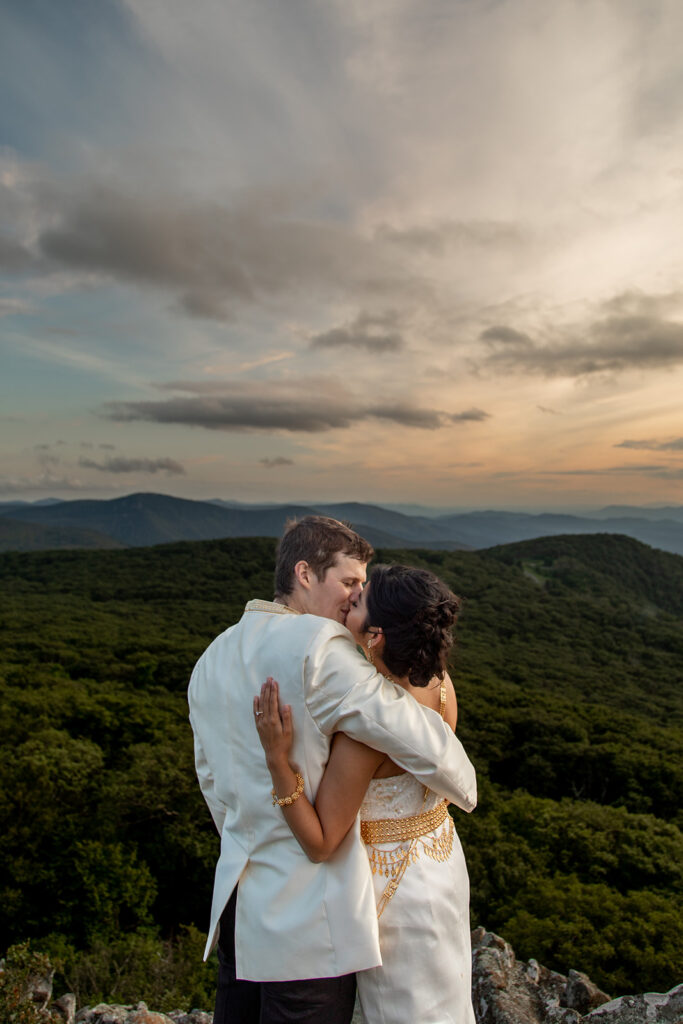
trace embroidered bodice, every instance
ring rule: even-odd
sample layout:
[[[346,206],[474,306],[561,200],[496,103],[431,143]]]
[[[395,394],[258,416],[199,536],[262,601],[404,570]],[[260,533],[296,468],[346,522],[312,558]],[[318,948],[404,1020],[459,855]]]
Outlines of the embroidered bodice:
[[[425,787],[410,774],[406,773],[395,776],[371,780],[360,809],[361,820],[397,818],[412,816],[434,807],[442,799],[430,790],[424,800]]]

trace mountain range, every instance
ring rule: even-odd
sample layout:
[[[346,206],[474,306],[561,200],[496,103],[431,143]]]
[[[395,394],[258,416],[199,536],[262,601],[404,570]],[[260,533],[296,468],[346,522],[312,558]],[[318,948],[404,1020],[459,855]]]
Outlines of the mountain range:
[[[31,550],[61,548],[139,547],[184,540],[207,540],[228,537],[279,536],[287,519],[317,512],[347,521],[375,546],[399,548],[478,549],[552,535],[609,533],[622,534],[669,552],[683,555],[683,505],[660,508],[613,505],[588,514],[530,513],[489,510],[438,514],[427,508],[424,514],[410,514],[377,505],[354,502],[311,504],[252,505],[220,500],[191,500],[153,493],[138,493],[110,500],[20,502],[0,504],[0,550]]]

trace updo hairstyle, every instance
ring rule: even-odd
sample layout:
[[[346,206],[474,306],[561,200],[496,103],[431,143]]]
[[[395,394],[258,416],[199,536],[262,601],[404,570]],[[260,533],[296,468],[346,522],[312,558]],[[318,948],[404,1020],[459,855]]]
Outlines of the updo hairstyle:
[[[453,642],[452,630],[461,606],[460,599],[435,575],[427,570],[401,565],[378,565],[372,571],[366,597],[367,618],[364,628],[381,627],[385,638],[385,644],[382,658],[389,671],[400,677],[407,676],[414,686],[426,686],[435,676],[443,680],[446,668],[446,659]]]

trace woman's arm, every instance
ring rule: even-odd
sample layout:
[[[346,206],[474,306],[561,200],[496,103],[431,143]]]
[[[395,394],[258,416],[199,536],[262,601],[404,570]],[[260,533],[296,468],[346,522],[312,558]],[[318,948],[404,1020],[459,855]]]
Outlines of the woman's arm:
[[[334,738],[329,760],[313,806],[303,794],[291,804],[282,806],[282,811],[292,832],[306,854],[314,862],[326,861],[336,850],[354,822],[369,783],[384,755],[338,732]],[[291,709],[287,704],[280,709],[277,681],[269,679],[262,688],[260,697],[254,699],[255,721],[277,797],[281,798],[294,793],[297,782],[295,772],[290,765],[289,758],[293,736]]]

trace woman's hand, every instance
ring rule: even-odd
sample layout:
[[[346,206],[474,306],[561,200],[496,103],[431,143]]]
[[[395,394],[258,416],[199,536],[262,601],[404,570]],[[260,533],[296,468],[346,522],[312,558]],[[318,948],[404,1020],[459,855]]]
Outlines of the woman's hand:
[[[256,726],[260,741],[264,749],[269,767],[289,764],[289,755],[293,740],[293,733],[291,709],[289,705],[281,706],[279,700],[279,690],[277,681],[270,676],[262,686],[260,695],[254,698],[253,707]]]

